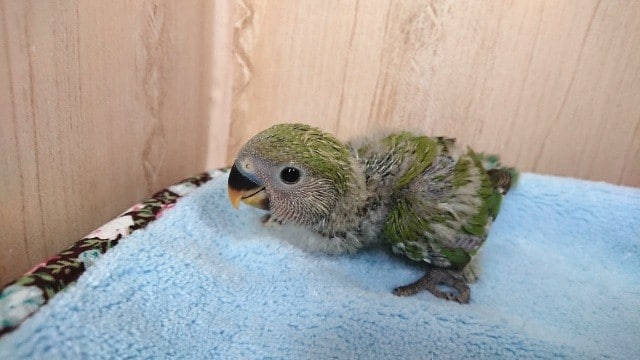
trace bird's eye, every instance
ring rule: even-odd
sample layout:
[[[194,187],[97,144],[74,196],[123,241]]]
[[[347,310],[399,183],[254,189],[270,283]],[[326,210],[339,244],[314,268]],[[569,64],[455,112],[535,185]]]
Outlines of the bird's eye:
[[[280,173],[280,179],[286,184],[290,184],[288,185],[294,184],[298,182],[300,178],[300,170],[296,168],[292,167],[285,167]]]

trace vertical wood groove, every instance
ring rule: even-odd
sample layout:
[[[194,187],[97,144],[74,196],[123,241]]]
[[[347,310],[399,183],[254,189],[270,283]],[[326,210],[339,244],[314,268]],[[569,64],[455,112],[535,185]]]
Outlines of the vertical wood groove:
[[[33,149],[35,178],[37,205],[39,209],[42,209],[44,204],[41,183],[43,180],[40,169],[41,155],[36,116],[38,108],[35,91],[34,73],[33,58],[31,50],[32,35],[25,21],[24,32],[26,34],[27,46],[26,53],[28,69],[29,97],[31,113],[30,119],[32,131],[31,137]],[[45,251],[47,251],[47,235],[45,232],[45,221],[43,212],[38,212],[40,222],[39,233],[41,243]],[[26,6],[26,15],[28,16],[31,11],[30,5]],[[25,250],[29,253],[28,242],[25,246]],[[30,262],[35,259],[29,258]]]
[[[145,126],[148,132],[142,154],[142,160],[148,191],[153,191],[157,186],[157,181],[160,171],[165,159],[167,150],[165,133],[162,120],[160,118],[166,90],[163,86],[163,46],[165,38],[165,8],[161,1],[149,1],[144,4],[143,19],[144,26],[139,40],[142,44],[141,61],[144,65],[142,72],[142,85],[146,107],[149,113]]]
[[[516,118],[522,116],[522,108],[524,104],[523,99],[527,85],[530,83],[532,64],[538,45],[542,23],[542,19],[538,19],[537,26],[534,39],[527,58],[524,70],[525,75],[524,79],[520,84],[518,97],[516,101],[517,107],[515,114]],[[507,134],[513,134],[516,123],[515,121],[511,121],[507,129]],[[517,148],[513,147],[516,152],[516,158],[519,158],[522,150],[522,146],[518,146]],[[541,4],[541,13],[544,13],[544,1]],[[508,141],[509,146],[513,146],[514,141]],[[521,26],[519,29],[518,35],[520,35]],[[517,139],[516,137],[512,137],[512,139]]]
[[[570,94],[574,88],[574,84],[579,67],[583,59],[583,55],[586,43],[591,31],[592,25],[601,3],[601,0],[598,0],[589,20],[587,27],[581,40],[575,63],[572,69],[569,81],[565,91],[563,92],[560,104],[552,122],[548,124],[547,129],[538,150],[535,161],[532,168],[535,170],[539,169],[540,162],[543,158],[542,154],[547,145],[550,136],[554,128],[554,124],[558,123],[559,120],[562,113],[565,109],[566,104]]]
[[[234,53],[241,80],[234,80],[233,95],[238,96],[249,84],[252,76],[251,65],[245,44],[243,42],[245,36],[248,36],[249,29],[253,18],[254,12],[251,2],[246,0],[236,0],[237,8],[241,9],[243,13],[234,25]]]
[[[355,0],[355,7],[353,16],[352,21],[352,25],[350,33],[347,51],[347,55],[344,60],[342,78],[340,91],[338,103],[338,108],[334,122],[334,129],[339,129],[341,120],[342,110],[343,105],[344,101],[344,94],[346,82],[347,72],[348,67],[349,63],[349,55],[351,52],[354,44],[353,43],[355,35],[358,14],[359,4],[360,0]]]

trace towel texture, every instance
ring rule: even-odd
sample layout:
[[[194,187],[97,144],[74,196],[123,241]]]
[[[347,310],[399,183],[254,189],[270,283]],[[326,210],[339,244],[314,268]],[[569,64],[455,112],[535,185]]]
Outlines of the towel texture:
[[[149,226],[134,233],[100,258],[80,277],[76,284],[54,298],[16,330],[0,339],[0,358],[187,358],[191,359],[234,358],[488,358],[634,358],[640,353],[640,189],[523,173],[519,185],[505,197],[501,211],[480,256],[481,270],[479,281],[471,285],[471,302],[467,306],[440,300],[425,292],[405,299],[390,294],[393,288],[422,276],[422,269],[381,249],[369,249],[353,255],[329,256],[307,253],[286,242],[287,227],[264,227],[260,222],[261,211],[246,207],[236,210],[228,204],[225,175],[217,178],[186,196]]]

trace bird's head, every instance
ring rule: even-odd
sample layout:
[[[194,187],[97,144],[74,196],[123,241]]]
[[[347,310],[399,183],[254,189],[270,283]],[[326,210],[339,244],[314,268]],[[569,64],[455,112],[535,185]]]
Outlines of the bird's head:
[[[354,176],[348,148],[331,135],[317,128],[301,124],[280,124],[271,127],[257,134],[242,146],[232,167],[228,181],[229,198],[236,209],[240,202],[262,209],[271,211],[271,217],[275,220],[283,222],[292,222],[303,225],[318,225],[328,218],[340,197],[346,193],[354,180]]]

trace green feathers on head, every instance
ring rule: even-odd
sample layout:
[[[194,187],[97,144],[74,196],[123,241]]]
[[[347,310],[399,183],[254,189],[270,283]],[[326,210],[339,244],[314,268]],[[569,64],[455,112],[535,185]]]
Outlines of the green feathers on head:
[[[258,134],[247,144],[253,151],[266,159],[279,163],[286,163],[294,165],[302,165],[309,171],[320,177],[333,181],[340,195],[345,192],[351,179],[352,174],[348,148],[337,140],[334,136],[317,128],[302,124],[278,124],[267,129]]]

